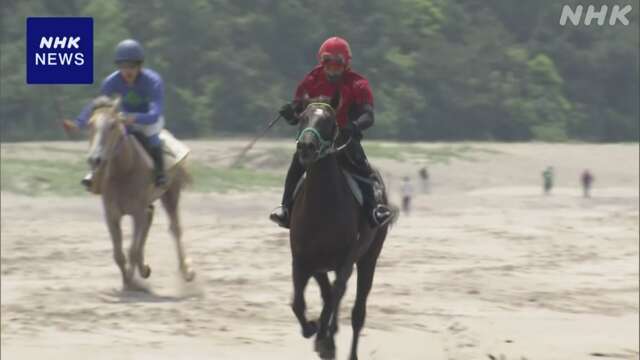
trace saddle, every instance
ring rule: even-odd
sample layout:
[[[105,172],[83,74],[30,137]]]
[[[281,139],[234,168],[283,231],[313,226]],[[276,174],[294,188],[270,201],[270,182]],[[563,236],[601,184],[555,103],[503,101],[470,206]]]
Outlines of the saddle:
[[[359,176],[344,169],[341,169],[344,176],[350,189],[352,194],[360,206],[363,206],[364,202],[363,194],[361,189],[356,179],[369,182],[372,180],[366,179]],[[306,178],[306,172],[300,179],[296,185],[293,195],[294,202],[302,187]]]
[[[182,164],[190,152],[188,147],[177,139],[167,130],[163,129],[159,135],[162,142],[164,158],[164,163],[165,171],[170,183],[179,165]],[[134,149],[142,156],[143,162],[150,172],[154,170],[153,160],[147,151],[135,136],[129,134],[130,139],[133,143]],[[94,172],[92,184],[91,192],[95,194],[101,194],[103,177],[105,172],[104,168],[99,168]],[[160,196],[164,189],[157,189],[154,193],[154,199]]]
[[[360,206],[363,206],[365,201],[362,186],[372,186],[373,194],[376,202],[389,204],[386,198],[386,190],[380,173],[377,169],[373,169],[373,179],[359,175],[347,164],[341,164],[340,167],[341,171],[347,182],[352,194]],[[296,185],[292,199],[294,202],[303,185],[306,178],[306,172],[300,179]]]

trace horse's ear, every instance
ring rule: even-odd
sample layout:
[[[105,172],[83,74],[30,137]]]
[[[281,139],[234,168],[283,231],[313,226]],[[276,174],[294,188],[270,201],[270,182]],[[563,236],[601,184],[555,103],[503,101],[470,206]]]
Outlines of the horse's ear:
[[[116,96],[112,103],[112,112],[114,113],[118,113],[120,108],[121,102],[121,96]]]
[[[341,96],[340,92],[338,89],[333,95],[330,101],[330,106],[335,110],[337,110],[340,104]]]

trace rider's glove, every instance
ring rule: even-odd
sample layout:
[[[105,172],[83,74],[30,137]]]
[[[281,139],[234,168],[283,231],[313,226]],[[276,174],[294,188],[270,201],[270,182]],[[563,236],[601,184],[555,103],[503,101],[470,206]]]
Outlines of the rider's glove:
[[[291,125],[295,125],[297,124],[299,119],[297,118],[293,105],[290,103],[286,103],[288,104],[283,105],[279,111],[279,114]]]

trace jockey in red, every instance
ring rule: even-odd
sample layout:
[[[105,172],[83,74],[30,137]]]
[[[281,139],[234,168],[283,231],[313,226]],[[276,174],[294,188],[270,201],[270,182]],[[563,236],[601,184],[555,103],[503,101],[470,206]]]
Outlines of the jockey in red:
[[[351,70],[350,63],[352,56],[350,47],[346,40],[339,37],[333,37],[326,40],[321,46],[318,52],[319,65],[306,75],[297,88],[293,102],[284,105],[279,111],[282,116],[290,125],[296,125],[299,120],[298,116],[304,109],[306,99],[321,97],[331,98],[338,90],[340,94],[340,105],[336,111],[337,121],[340,128],[340,135],[347,139],[351,136],[352,140],[346,150],[346,158],[338,159],[342,162],[349,161],[355,166],[358,175],[375,181],[377,180],[360,143],[362,136],[362,131],[372,126],[374,122],[373,103],[373,96],[368,80],[361,75]],[[284,227],[289,227],[289,209],[293,202],[293,193],[297,183],[304,173],[305,169],[294,154],[286,179],[282,205],[272,212],[270,219]],[[386,205],[379,202],[374,193],[373,183],[368,182],[360,182],[364,197],[364,206],[372,226],[376,227],[387,223],[391,218],[392,212]]]

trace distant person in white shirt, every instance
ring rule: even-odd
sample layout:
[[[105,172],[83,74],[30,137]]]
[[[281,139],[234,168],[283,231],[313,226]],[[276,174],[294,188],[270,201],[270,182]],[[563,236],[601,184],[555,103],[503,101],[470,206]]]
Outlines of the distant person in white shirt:
[[[408,214],[410,211],[411,200],[413,193],[414,190],[409,177],[404,177],[402,187],[401,189],[402,193],[402,208],[404,212]]]

